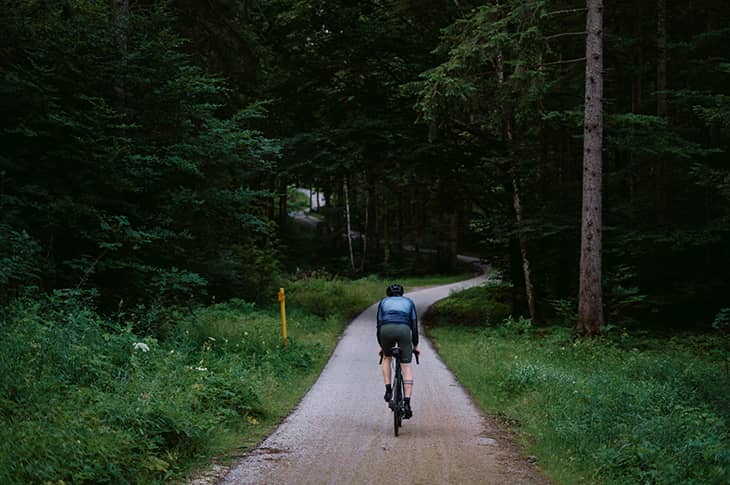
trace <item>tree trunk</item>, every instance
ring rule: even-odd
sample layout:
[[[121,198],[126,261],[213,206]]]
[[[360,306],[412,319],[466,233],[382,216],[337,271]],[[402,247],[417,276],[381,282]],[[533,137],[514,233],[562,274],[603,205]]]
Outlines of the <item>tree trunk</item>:
[[[121,64],[123,67],[126,63],[126,58],[128,50],[128,40],[129,6],[128,0],[110,0],[112,30],[121,59]],[[125,107],[126,89],[125,74],[120,74],[120,76],[114,79],[113,88],[116,96],[115,103],[116,107],[119,111],[123,111]],[[122,69],[123,73],[127,69]]]
[[[603,114],[602,106],[603,86],[603,0],[587,0],[585,96],[584,131],[582,216],[578,319],[576,329],[581,335],[592,336],[600,332],[604,322],[602,286],[602,168]]]
[[[640,113],[642,101],[642,69],[634,69],[632,73],[632,113]],[[642,36],[642,17],[637,14],[634,18],[634,34],[637,40],[635,47],[633,58],[635,65],[639,66],[643,65],[643,55],[641,38]]]
[[[390,255],[390,234],[389,221],[388,219],[389,213],[387,205],[388,201],[386,199],[383,211],[383,239],[384,249],[383,270],[387,273],[389,267]]]
[[[517,229],[522,265],[522,269],[525,286],[525,293],[532,322],[535,325],[539,325],[533,285],[526,240],[522,230],[523,226],[523,217],[518,176],[518,166],[517,162],[513,157],[510,168],[513,193],[513,206],[515,213]],[[512,113],[506,112],[503,115],[504,120],[503,127],[504,132],[503,135],[510,147],[513,148],[512,118]],[[500,85],[504,84],[504,59],[501,49],[497,54],[497,78]]]
[[[667,96],[666,92],[667,86],[667,42],[666,21],[667,9],[666,0],[657,0],[657,77],[656,81],[657,85],[657,116],[662,117],[666,117],[667,113]]]
[[[369,184],[366,190],[365,211],[364,218],[364,222],[362,231],[362,254],[360,266],[360,272],[364,274],[368,247],[367,244],[368,234],[370,227],[369,223],[371,192],[371,187]],[[367,175],[366,178],[367,181]]]
[[[455,207],[452,212],[450,220],[449,238],[450,252],[450,259],[449,263],[452,269],[455,269],[457,264],[458,248],[458,227],[459,211],[458,207]]]
[[[667,42],[666,21],[667,9],[666,0],[657,0],[657,35],[656,39],[657,49],[656,83],[657,95],[657,117],[667,118],[667,96],[666,92],[667,86],[667,57],[666,46]],[[666,160],[663,156],[657,163],[657,170],[655,178],[656,182],[656,206],[657,220],[660,225],[665,225],[668,202],[667,165]]]
[[[522,266],[527,301],[531,319],[534,325],[539,325],[539,320],[537,314],[531,271],[527,249],[527,243],[522,231],[523,219],[520,192],[516,171],[513,168],[512,173],[513,199],[513,205],[515,213],[518,230],[518,237]]]
[[[279,180],[279,205],[278,210],[279,214],[279,228],[282,233],[286,228],[287,223],[288,219],[288,185],[287,181],[283,176]]]
[[[348,186],[347,179],[345,176],[344,183],[344,194],[346,210],[346,215],[347,237],[349,250],[349,254],[351,265],[352,270],[355,271],[355,266],[353,249],[352,238],[351,222],[350,211],[350,204]]]

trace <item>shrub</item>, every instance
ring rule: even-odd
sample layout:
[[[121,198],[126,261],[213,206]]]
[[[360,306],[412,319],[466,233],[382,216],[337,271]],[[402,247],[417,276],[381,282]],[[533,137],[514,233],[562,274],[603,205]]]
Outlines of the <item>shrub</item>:
[[[57,295],[44,303],[17,303],[6,311],[0,343],[6,351],[0,354],[0,442],[0,481],[34,483],[59,480],[73,482],[159,482],[177,473],[196,455],[214,446],[215,429],[232,421],[239,423],[244,417],[265,415],[255,373],[247,360],[205,344],[202,335],[183,334],[170,343],[161,344],[154,338],[141,338],[130,331],[132,326],[122,326],[101,317],[79,303],[74,292],[68,298]],[[297,366],[307,362],[296,356]]]
[[[512,311],[511,300],[511,285],[503,283],[490,283],[490,284],[471,288],[457,293],[446,299],[436,303],[429,312],[427,318],[430,324],[438,325],[439,323],[450,322],[468,326],[497,325],[510,315]]]
[[[287,291],[287,304],[292,307],[297,307],[322,318],[327,318],[334,315],[350,317],[368,306],[374,302],[373,294],[381,295],[385,284],[373,279],[364,278],[353,282],[336,278],[331,280],[323,279],[305,279],[291,282]]]

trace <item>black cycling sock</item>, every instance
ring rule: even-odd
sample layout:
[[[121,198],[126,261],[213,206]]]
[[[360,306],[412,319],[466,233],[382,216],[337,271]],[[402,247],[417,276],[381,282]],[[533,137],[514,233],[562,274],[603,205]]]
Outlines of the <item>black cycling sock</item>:
[[[409,397],[405,397],[404,399],[405,403],[410,403],[411,398]]]
[[[386,391],[392,391],[392,386],[391,384],[387,384],[385,385]]]

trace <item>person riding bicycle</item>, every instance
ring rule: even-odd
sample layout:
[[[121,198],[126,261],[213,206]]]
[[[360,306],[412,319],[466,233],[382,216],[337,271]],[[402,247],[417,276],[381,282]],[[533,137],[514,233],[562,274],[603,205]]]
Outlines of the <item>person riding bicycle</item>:
[[[384,357],[381,367],[385,385],[384,401],[389,402],[392,396],[391,375],[391,349],[397,343],[401,350],[401,368],[404,376],[405,412],[404,418],[409,419],[412,415],[410,403],[413,384],[413,374],[411,364],[413,352],[418,353],[418,343],[419,339],[417,315],[415,305],[411,299],[403,296],[404,290],[400,284],[395,283],[388,286],[386,292],[387,296],[380,301],[377,314],[377,339],[381,348],[380,352]]]

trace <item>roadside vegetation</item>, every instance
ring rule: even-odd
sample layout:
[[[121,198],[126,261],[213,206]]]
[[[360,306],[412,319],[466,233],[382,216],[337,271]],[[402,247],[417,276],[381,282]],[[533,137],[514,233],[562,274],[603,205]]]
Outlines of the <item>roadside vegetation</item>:
[[[465,290],[437,304],[429,316],[429,332],[444,360],[483,409],[516,433],[530,453],[538,457],[538,464],[557,483],[600,483],[623,484],[650,483],[723,484],[730,482],[730,437],[727,430],[730,419],[730,378],[725,369],[721,338],[711,334],[675,334],[670,337],[613,327],[598,338],[588,340],[574,339],[570,320],[536,328],[527,320],[504,314],[510,305],[499,299],[504,293],[504,284]]]
[[[320,274],[287,283],[288,345],[282,349],[278,305],[258,305],[240,300],[192,309],[144,308],[103,316],[94,310],[90,292],[58,291],[46,299],[16,300],[0,311],[0,411],[0,483],[85,482],[148,483],[180,478],[192,470],[209,466],[212,459],[226,461],[256,444],[286,416],[315,380],[332,351],[348,318],[378,299],[387,283],[374,277],[353,281]],[[465,275],[402,280],[407,287],[449,282]]]

